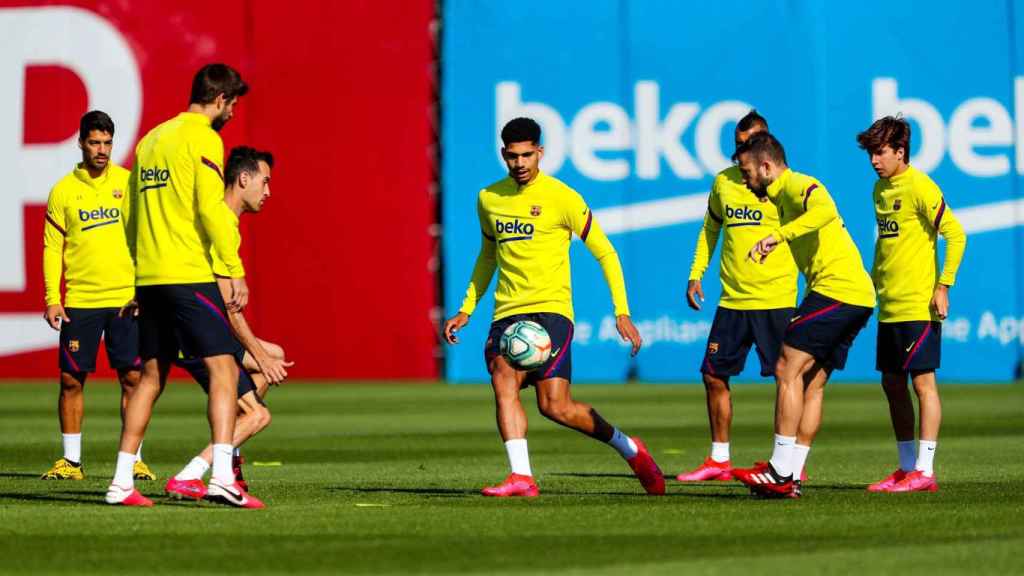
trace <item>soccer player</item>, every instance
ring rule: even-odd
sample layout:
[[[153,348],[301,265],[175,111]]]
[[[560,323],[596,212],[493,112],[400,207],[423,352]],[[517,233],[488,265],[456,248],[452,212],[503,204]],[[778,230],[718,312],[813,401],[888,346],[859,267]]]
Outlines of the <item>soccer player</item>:
[[[577,234],[601,266],[612,295],[619,335],[631,343],[634,356],[641,346],[641,338],[630,317],[624,279],[618,256],[580,195],[560,181],[538,170],[543,151],[540,126],[530,118],[515,118],[503,126],[501,154],[508,168],[508,177],[487,186],[479,194],[477,207],[482,236],[481,247],[460,312],[445,322],[443,335],[450,344],[458,343],[457,331],[465,325],[498,268],[494,315],[484,351],[497,406],[497,424],[510,461],[511,473],[500,485],[483,488],[484,496],[537,496],[539,492],[530,467],[526,438],[527,420],[518,395],[523,386],[536,385],[539,410],[549,419],[611,445],[630,465],[648,494],[664,494],[664,477],[641,440],[627,436],[604,420],[591,406],[574,400],[570,394],[573,312],[570,279],[569,245],[573,233]],[[528,373],[512,368],[499,353],[499,339],[506,327],[519,320],[531,320],[544,326],[556,348],[547,363]]]
[[[240,343],[235,354],[239,367],[239,378],[237,387],[238,411],[232,443],[235,448],[232,466],[238,483],[247,491],[248,487],[241,474],[242,459],[237,448],[271,424],[271,414],[263,400],[271,384],[280,384],[287,376],[287,370],[293,363],[285,361],[283,349],[276,345],[259,339],[254,335],[241,311],[230,310],[228,317],[233,332]],[[273,158],[271,154],[248,147],[235,147],[229,155],[224,172],[227,184],[223,198],[230,209],[231,225],[238,229],[239,218],[243,212],[258,213],[270,195],[270,183]],[[194,457],[184,469],[168,480],[164,490],[171,496],[200,499],[206,496],[208,490],[202,479],[212,464],[213,445],[208,445],[198,456]],[[179,358],[176,363],[186,369],[205,390],[209,391],[209,372],[201,358]],[[214,273],[222,296],[230,298],[230,282],[227,269],[215,251],[211,251]]]
[[[227,269],[231,291],[227,307],[241,311],[249,298],[239,253],[238,231],[231,226],[229,210],[224,201],[223,144],[217,131],[232,117],[237,100],[249,90],[237,71],[223,64],[210,64],[200,69],[194,77],[188,110],[154,128],[138,143],[130,183],[127,241],[136,264],[136,300],[138,304],[142,375],[137,391],[128,401],[115,474],[106,496],[107,503],[134,506],[152,506],[152,502],[135,490],[130,472],[131,458],[142,440],[155,402],[163,390],[169,370],[180,349],[186,356],[201,357],[210,373],[208,412],[213,446],[213,471],[207,498],[238,507],[263,508],[262,502],[246,493],[236,482],[232,467],[232,459],[239,371],[234,354],[238,346],[226,317],[226,307],[215,280],[210,254],[211,245]]]
[[[878,232],[872,273],[879,300],[879,318],[875,368],[882,373],[882,386],[887,397],[899,456],[899,467],[891,475],[867,487],[870,492],[897,492],[934,491],[938,489],[933,463],[941,419],[941,408],[935,373],[940,364],[941,322],[948,316],[949,304],[948,290],[953,285],[966,245],[966,233],[944,199],[942,192],[928,175],[909,165],[911,127],[905,119],[888,116],[878,120],[857,136],[858,145],[867,152],[871,164],[878,176],[873,193]],[[915,457],[914,432],[914,407],[907,388],[908,374],[920,404],[920,439]],[[937,233],[946,239],[944,265],[940,276],[937,269]]]
[[[763,194],[754,194],[745,186],[739,166],[732,166],[717,174],[712,187],[703,227],[698,236],[687,289],[688,305],[699,311],[704,298],[701,282],[720,235],[724,236],[720,268],[722,293],[709,336],[705,355],[700,369],[706,390],[707,409],[711,432],[711,454],[695,470],[678,474],[677,480],[685,482],[732,479],[729,441],[732,415],[729,379],[742,371],[751,346],[756,343],[762,376],[773,375],[787,324],[794,313],[797,290],[797,270],[787,245],[780,246],[777,254],[763,266],[751,267],[747,261],[749,246],[779,226],[778,208]],[[737,122],[734,134],[737,149],[754,134],[768,130],[767,121],[754,109]]]
[[[59,360],[61,386],[58,402],[58,412],[62,434],[63,456],[41,478],[80,480],[84,478],[81,455],[82,423],[84,412],[84,386],[89,373],[94,372],[100,341],[103,336],[111,368],[116,369],[121,387],[121,416],[139,381],[138,330],[135,318],[119,313],[134,294],[134,267],[126,244],[121,211],[123,197],[127,190],[129,171],[110,162],[115,126],[108,114],[94,109],[80,119],[79,140],[83,160],[53,187],[49,196],[43,234],[43,264],[46,307],[44,318],[52,328],[60,331]],[[131,470],[136,479],[154,480],[155,476],[141,460],[141,443]],[[61,274],[66,280],[65,309],[61,297]]]
[[[733,474],[756,494],[764,496],[800,497],[793,476],[802,469],[820,424],[820,408],[824,387],[832,371],[844,368],[850,346],[873,312],[876,297],[870,277],[864,268],[859,252],[848,232],[829,193],[818,179],[789,170],[782,144],[773,135],[763,132],[753,136],[739,148],[736,156],[746,184],[754,192],[766,195],[779,209],[781,226],[752,246],[748,256],[759,265],[776,256],[779,248],[788,243],[796,264],[807,282],[805,296],[788,326],[775,372],[777,387],[774,448],[770,462],[747,469],[734,469]],[[798,428],[806,442],[802,449],[796,448]],[[808,395],[816,406],[805,406]]]

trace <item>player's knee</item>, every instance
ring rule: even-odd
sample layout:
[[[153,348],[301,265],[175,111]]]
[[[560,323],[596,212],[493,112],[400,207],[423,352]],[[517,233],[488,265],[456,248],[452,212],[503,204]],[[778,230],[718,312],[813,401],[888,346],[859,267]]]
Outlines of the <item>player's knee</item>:
[[[62,371],[60,381],[61,389],[61,393],[65,395],[70,395],[81,394],[83,390],[85,377],[85,373],[73,374]]]
[[[257,428],[259,431],[263,430],[269,426],[272,420],[271,412],[264,406],[260,406],[255,412]]]
[[[721,378],[705,373],[702,377],[704,385],[707,391],[713,393],[719,393],[728,391],[728,385],[727,381]]]
[[[545,417],[555,422],[564,424],[569,421],[573,412],[573,405],[571,401],[545,399],[541,398],[539,402],[539,410]]]

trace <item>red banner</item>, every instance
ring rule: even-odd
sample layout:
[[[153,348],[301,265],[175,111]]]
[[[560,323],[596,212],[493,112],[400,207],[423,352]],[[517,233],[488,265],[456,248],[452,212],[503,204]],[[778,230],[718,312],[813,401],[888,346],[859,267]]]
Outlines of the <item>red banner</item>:
[[[3,92],[0,96],[0,166],[8,178],[0,198],[0,377],[56,377],[56,333],[44,324],[41,261],[43,212],[49,188],[81,158],[76,143],[78,117],[92,107],[110,112],[116,124],[114,160],[129,167],[135,142],[150,128],[186,108],[192,74],[205,63],[220,61],[236,66],[252,88],[222,133],[227,148],[243,143],[272,151],[276,159],[270,199],[260,214],[242,217],[243,248],[252,300],[246,315],[258,336],[282,344],[295,364],[292,375],[307,378],[436,378],[433,311],[436,300],[432,136],[433,1],[403,2],[400,15],[386,3],[352,1],[314,4],[238,0],[214,3],[186,0],[174,3],[79,2],[68,4],[0,2],[0,31],[8,48],[0,57]]]

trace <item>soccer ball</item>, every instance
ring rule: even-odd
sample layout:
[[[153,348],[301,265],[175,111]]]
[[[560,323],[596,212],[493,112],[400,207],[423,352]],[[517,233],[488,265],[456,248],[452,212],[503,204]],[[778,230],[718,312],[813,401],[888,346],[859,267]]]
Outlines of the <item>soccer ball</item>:
[[[544,364],[551,357],[552,345],[550,337],[546,330],[538,323],[531,321],[517,321],[506,328],[499,341],[499,351],[506,361],[514,368],[518,370],[529,371],[537,368]]]

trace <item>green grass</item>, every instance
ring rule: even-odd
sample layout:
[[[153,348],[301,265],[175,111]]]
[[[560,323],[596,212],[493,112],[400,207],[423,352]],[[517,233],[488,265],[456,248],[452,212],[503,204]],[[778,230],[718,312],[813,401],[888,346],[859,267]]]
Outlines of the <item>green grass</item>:
[[[162,481],[139,484],[145,494],[159,498],[154,509],[121,509],[104,505],[101,497],[112,474],[119,423],[113,385],[89,383],[83,460],[88,478],[81,482],[43,482],[36,478],[60,455],[54,384],[0,384],[0,573],[153,574],[295,573],[616,574],[742,574],[1021,573],[1024,569],[1024,396],[1023,386],[944,386],[945,418],[936,461],[941,488],[937,494],[871,495],[863,487],[893,469],[896,454],[879,386],[834,385],[827,394],[823,429],[809,460],[810,480],[801,501],[754,501],[739,484],[669,485],[666,498],[646,497],[612,449],[543,420],[533,407],[532,390],[524,392],[531,420],[530,449],[542,496],[534,500],[493,500],[477,496],[479,487],[506,475],[505,455],[494,427],[490,390],[482,386],[328,386],[291,383],[273,391],[269,399],[275,423],[245,449],[249,462],[280,462],[281,466],[248,466],[253,493],[269,503],[265,511],[232,510],[203,503],[177,503],[160,498],[163,482],[203,446],[208,435],[202,393],[193,385],[171,385],[159,403],[145,442],[145,457]],[[577,397],[594,404],[611,422],[645,439],[667,475],[695,465],[706,455],[708,436],[701,386],[576,386]],[[772,386],[736,386],[732,457],[740,464],[766,457],[771,444]]]

